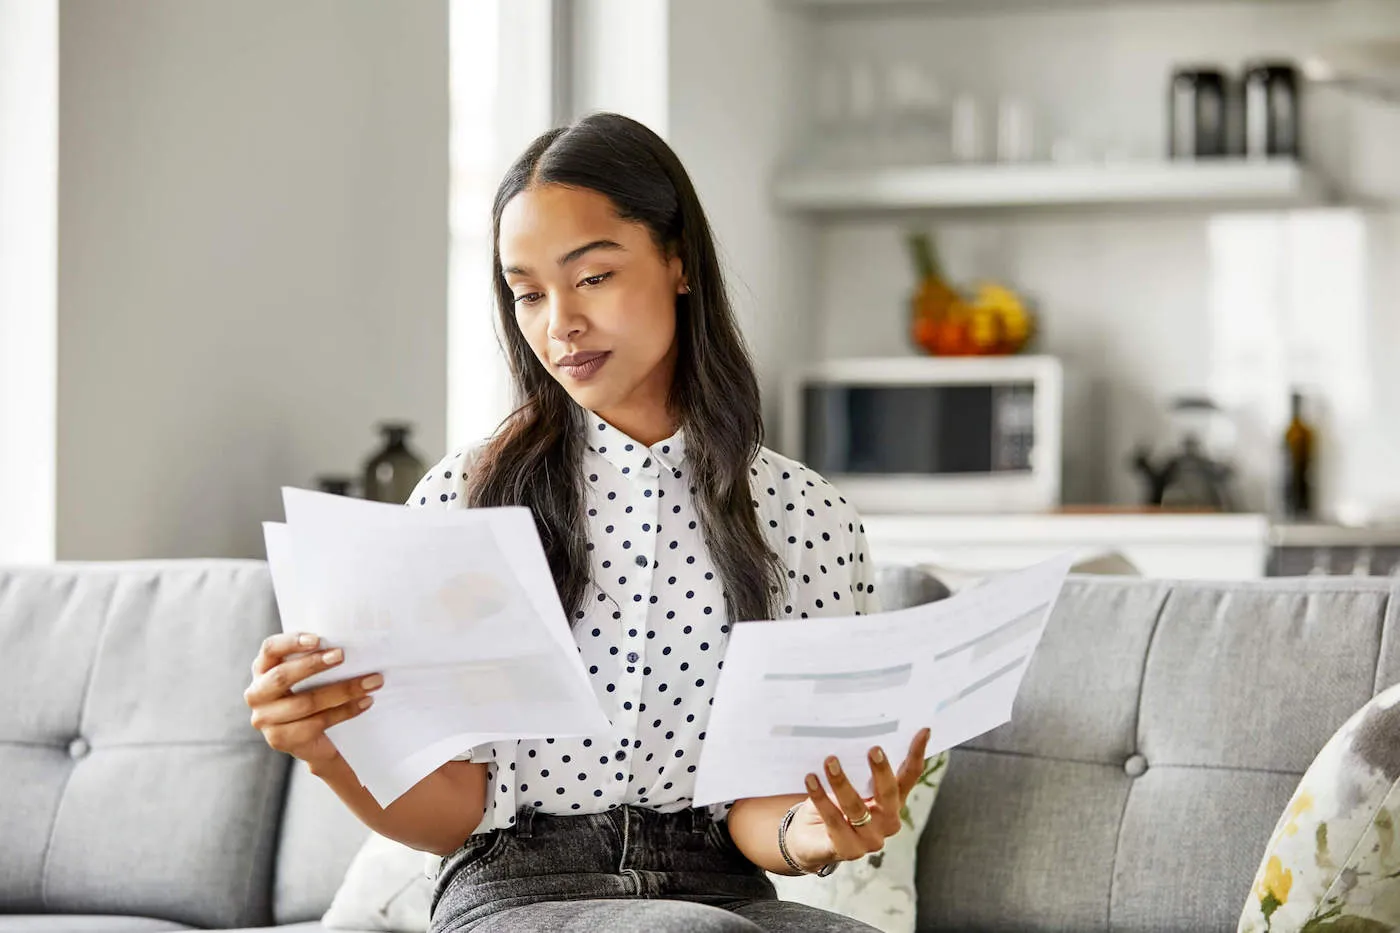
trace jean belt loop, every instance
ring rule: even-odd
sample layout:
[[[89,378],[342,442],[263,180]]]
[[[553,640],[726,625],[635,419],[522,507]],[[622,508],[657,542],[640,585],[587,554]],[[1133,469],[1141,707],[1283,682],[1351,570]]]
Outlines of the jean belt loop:
[[[514,828],[517,836],[521,838],[530,838],[533,834],[533,822],[536,812],[536,808],[526,805],[518,808],[516,823]]]
[[[690,810],[692,817],[692,821],[691,832],[698,834],[703,834],[707,832],[712,821],[707,807],[692,807]]]

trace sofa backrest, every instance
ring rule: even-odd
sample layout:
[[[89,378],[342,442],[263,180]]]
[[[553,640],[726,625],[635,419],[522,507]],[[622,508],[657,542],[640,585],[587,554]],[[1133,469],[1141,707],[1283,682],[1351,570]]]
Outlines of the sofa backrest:
[[[271,750],[252,727],[241,695],[250,680],[250,665],[264,636],[280,629],[265,564],[250,561],[169,561],[0,569],[0,792],[0,902],[6,911],[141,915],[206,927],[251,927],[269,922],[273,859],[287,770],[287,758]]]
[[[1400,677],[1400,585],[1384,580],[1321,579],[1223,584],[1072,577],[1027,673],[1011,722],[957,750],[920,847],[918,929],[1233,930],[1264,845],[1298,779],[1332,732],[1371,696]],[[0,656],[11,675],[0,679],[0,900],[5,911],[136,914],[205,927],[247,927],[314,919],[325,910],[366,831],[321,782],[270,749],[251,727],[241,697],[259,641],[280,628],[265,564],[247,561],[170,561],[0,569]],[[932,598],[922,590],[904,598],[882,583],[891,606]]]
[[[1071,578],[1026,674],[1010,723],[955,750],[918,854],[919,933],[973,929],[1234,931],[1268,838],[1302,774],[1333,732],[1378,691],[1400,679],[1400,582],[1335,578],[1237,583],[1182,583],[1116,578]]]
[[[298,763],[292,768],[280,834],[273,895],[273,919],[278,924],[297,923],[318,920],[330,905],[354,857],[369,835],[369,831],[323,782]]]

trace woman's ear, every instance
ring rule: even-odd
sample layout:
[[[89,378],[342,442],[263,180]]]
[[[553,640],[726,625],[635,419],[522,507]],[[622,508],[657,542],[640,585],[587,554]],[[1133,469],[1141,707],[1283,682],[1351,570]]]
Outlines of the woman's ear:
[[[667,262],[676,285],[675,286],[677,295],[689,293],[689,288],[682,261],[678,252]]]

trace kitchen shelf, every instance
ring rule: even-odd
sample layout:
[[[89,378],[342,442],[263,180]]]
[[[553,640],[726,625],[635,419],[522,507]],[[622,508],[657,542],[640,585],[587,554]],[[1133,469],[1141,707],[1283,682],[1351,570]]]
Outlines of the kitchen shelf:
[[[1062,9],[1087,8],[1117,8],[1180,5],[1184,3],[1231,3],[1243,5],[1319,5],[1330,0],[774,0],[779,6],[805,11],[850,12],[900,10],[926,12],[935,15],[943,13],[1029,12]]]
[[[990,165],[953,165],[865,169],[792,169],[779,172],[773,181],[773,196],[780,207],[803,212],[856,212],[902,210],[947,210],[1110,206],[1287,207],[1323,202],[1326,192],[1319,176],[1294,160],[1133,162],[1098,164],[1031,163]]]

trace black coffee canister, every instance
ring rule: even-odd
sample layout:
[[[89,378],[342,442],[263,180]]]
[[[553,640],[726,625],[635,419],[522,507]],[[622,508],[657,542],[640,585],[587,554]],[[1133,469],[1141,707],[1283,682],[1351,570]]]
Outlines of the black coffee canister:
[[[1183,159],[1219,157],[1227,155],[1227,84],[1225,76],[1220,70],[1209,68],[1181,68],[1173,71],[1169,94],[1169,153],[1172,158]]]
[[[1298,71],[1292,64],[1277,62],[1255,62],[1246,67],[1244,79],[1244,111],[1245,115],[1244,154],[1252,158],[1283,157],[1297,158],[1301,155],[1299,81]]]

